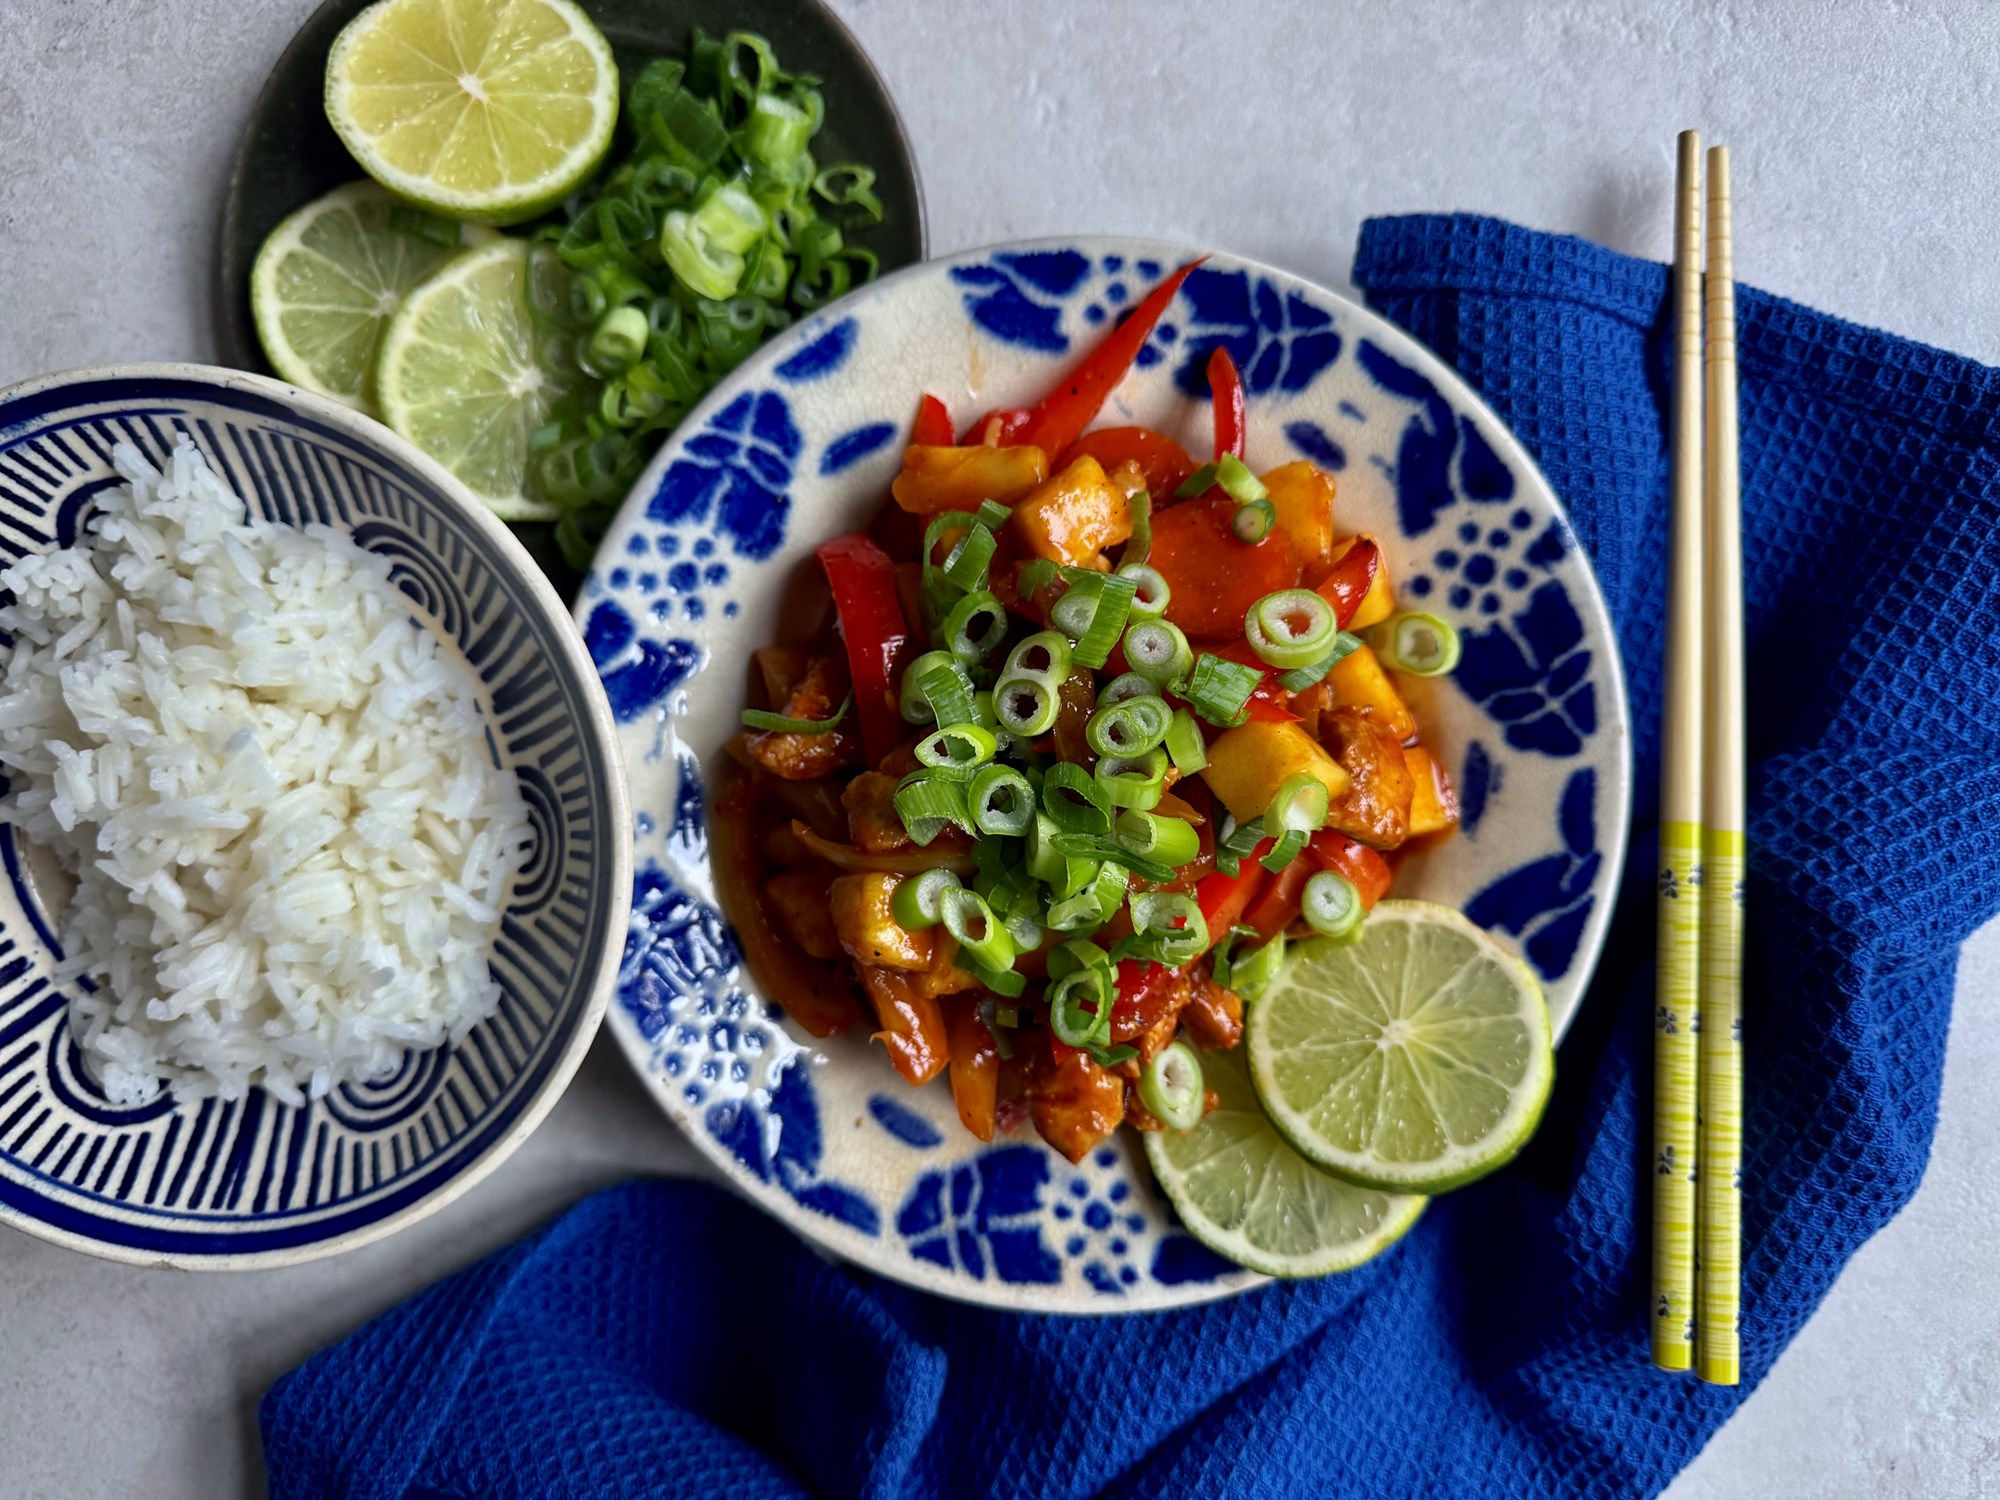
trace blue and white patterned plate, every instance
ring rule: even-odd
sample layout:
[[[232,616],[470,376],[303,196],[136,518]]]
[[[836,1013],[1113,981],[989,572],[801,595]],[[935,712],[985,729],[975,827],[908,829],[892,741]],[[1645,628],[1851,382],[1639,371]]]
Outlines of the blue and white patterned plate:
[[[1131,1139],[1118,1138],[1074,1168],[1027,1131],[984,1147],[960,1128],[945,1081],[911,1091],[861,1033],[818,1043],[777,1017],[742,970],[706,868],[702,787],[738,723],[752,650],[765,643],[820,540],[865,524],[886,496],[920,392],[944,396],[957,417],[1038,400],[1129,304],[1191,252],[1150,240],[1082,239],[982,251],[898,272],[789,332],[726,381],[654,460],[601,549],[576,611],[619,723],[635,808],[635,906],[611,1028],[670,1116],[757,1202],[807,1237],[875,1271],[941,1294],[1021,1311],[1099,1312],[1165,1308],[1227,1295],[1262,1279],[1219,1260],[1176,1228]],[[1462,833],[1404,866],[1397,891],[1455,905],[1515,944],[1543,978],[1559,1032],[1575,1008],[1600,947],[1622,858],[1629,794],[1627,711],[1612,632],[1594,579],[1545,480],[1489,410],[1433,356],[1376,315],[1289,274],[1217,254],[1189,279],[1103,418],[1165,429],[1199,455],[1212,441],[1203,364],[1211,347],[1226,343],[1246,378],[1252,467],[1306,457],[1337,473],[1339,525],[1381,538],[1400,598],[1451,618],[1464,635],[1463,665],[1450,681],[1411,684],[1414,708],[1462,794]]]
[[[296,525],[321,520],[385,558],[418,619],[468,660],[487,692],[488,738],[497,763],[518,775],[535,835],[528,862],[511,887],[491,960],[503,994],[497,1014],[457,1044],[408,1058],[396,1076],[293,1107],[255,1089],[239,1101],[158,1099],[139,1107],[113,1106],[86,1072],[68,1031],[64,990],[50,981],[59,924],[43,898],[61,887],[10,827],[0,839],[0,1220],[79,1249],[139,1263],[233,1270],[293,1263],[371,1241],[445,1204],[497,1166],[548,1112],[588,1048],[613,984],[631,877],[626,789],[604,696],[560,601],[516,540],[443,468],[372,420],[269,379],[192,366],[152,365],[77,371],[0,390],[0,563],[73,542],[96,494],[116,484],[111,448],[127,440],[157,466],[184,431],[225,481],[264,518]]]

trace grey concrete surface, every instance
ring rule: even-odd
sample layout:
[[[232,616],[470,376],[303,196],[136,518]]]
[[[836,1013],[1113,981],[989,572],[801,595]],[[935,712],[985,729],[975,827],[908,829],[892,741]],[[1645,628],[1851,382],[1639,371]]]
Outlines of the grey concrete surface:
[[[1375,212],[1481,209],[1655,256],[1666,246],[1671,135],[1692,122],[1736,147],[1739,272],[1762,287],[1995,362],[2000,352],[2000,195],[1993,188],[2000,12],[1970,4],[1731,3],[1369,4],[1170,0],[836,0],[903,104],[920,158],[938,251],[1037,234],[1116,229],[1225,244],[1343,287],[1358,223]],[[105,1265],[0,1230],[0,1495],[58,1500],[220,1500],[261,1491],[251,1407],[268,1380],[322,1343],[602,1184],[633,1173],[700,1170],[602,1043],[547,1124],[507,1167],[451,1208],[390,1241],[294,1272],[184,1277]],[[312,0],[0,0],[0,382],[90,361],[207,356],[210,264],[225,168],[258,85]],[[2000,927],[1967,948],[1934,1160],[1915,1203],[1860,1254],[1772,1377],[1669,1493],[1673,1500],[1964,1500],[2000,1492],[2000,1216],[1990,1164],[2000,1156]]]

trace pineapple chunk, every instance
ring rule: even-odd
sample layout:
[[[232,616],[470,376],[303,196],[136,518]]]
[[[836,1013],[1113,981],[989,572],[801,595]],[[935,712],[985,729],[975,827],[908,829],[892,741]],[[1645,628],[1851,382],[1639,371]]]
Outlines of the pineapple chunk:
[[[1298,723],[1252,722],[1227,731],[1208,747],[1208,763],[1200,774],[1212,792],[1241,823],[1262,816],[1281,785],[1291,775],[1303,772],[1324,783],[1331,799],[1344,795],[1352,784],[1349,775]]]
[[[1389,577],[1388,554],[1383,550],[1372,583],[1353,618],[1345,627],[1350,631],[1359,631],[1389,618],[1396,609],[1394,591]],[[1333,544],[1326,564],[1329,568],[1359,541],[1374,540],[1368,533],[1357,536],[1344,538]]]
[[[1370,711],[1375,720],[1400,742],[1410,739],[1417,732],[1414,717],[1397,692],[1372,649],[1364,645],[1343,658],[1325,678],[1336,705],[1362,708]]]
[[[1459,817],[1456,792],[1442,763],[1428,747],[1419,745],[1406,747],[1403,753],[1415,787],[1410,813],[1409,831],[1412,837],[1445,832],[1456,827]]]
[[[1308,461],[1299,460],[1278,467],[1261,476],[1276,514],[1276,525],[1291,542],[1301,564],[1303,576],[1316,581],[1325,575],[1339,554],[1352,544],[1351,539],[1336,549],[1332,517],[1336,490],[1334,478]],[[1381,571],[1378,567],[1376,584],[1381,585]]]
[[[1126,495],[1110,482],[1098,460],[1086,454],[1038,487],[1014,508],[1013,524],[1032,553],[1067,566],[1091,567],[1105,547],[1130,539],[1132,531],[1130,508]]]
[[[892,495],[901,510],[926,516],[950,510],[975,511],[987,498],[1008,505],[1031,491],[1048,477],[1048,457],[1036,446],[970,447],[911,445],[905,452],[903,469],[892,485]]]
[[[912,971],[929,970],[934,957],[935,938],[932,931],[910,932],[895,921],[891,907],[892,896],[902,877],[880,871],[843,875],[831,883],[831,904],[833,921],[841,947],[861,964]]]

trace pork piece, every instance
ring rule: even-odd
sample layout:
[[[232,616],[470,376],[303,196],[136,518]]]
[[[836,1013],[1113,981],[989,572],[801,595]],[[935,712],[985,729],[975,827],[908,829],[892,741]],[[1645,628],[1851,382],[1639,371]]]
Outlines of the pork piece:
[[[1216,983],[1208,967],[1202,964],[1190,972],[1188,1001],[1179,1013],[1179,1020],[1194,1045],[1203,1051],[1228,1050],[1240,1044],[1243,1027],[1243,1002],[1236,993]]]
[[[896,922],[891,908],[892,896],[902,877],[876,872],[842,875],[830,884],[832,921],[841,947],[860,964],[907,971],[928,971],[932,966],[935,945],[933,931],[911,932]]]
[[[1048,1053],[1038,1062],[1031,1089],[1032,1118],[1041,1137],[1073,1163],[1080,1163],[1091,1150],[1115,1131],[1125,1115],[1125,1079],[1097,1065],[1088,1054],[1063,1046],[1052,1045]]]
[[[1398,738],[1363,709],[1342,706],[1321,714],[1318,727],[1320,742],[1352,779],[1350,788],[1332,800],[1327,826],[1373,848],[1386,851],[1399,847],[1407,837],[1415,786]]]
[[[867,771],[852,779],[842,793],[841,801],[846,810],[851,843],[866,853],[902,853],[918,847],[909,837],[893,802],[897,780],[881,772]]]
[[[788,781],[806,781],[825,776],[841,768],[862,764],[862,745],[851,716],[831,733],[801,734],[780,731],[752,733],[745,747],[750,757],[774,775]],[[828,718],[849,693],[849,677],[844,657],[827,654],[812,657],[777,712],[788,718],[818,720]]]
[[[788,870],[771,877],[764,886],[768,904],[788,936],[810,957],[824,961],[838,958],[843,952],[831,911],[831,875],[821,870]]]

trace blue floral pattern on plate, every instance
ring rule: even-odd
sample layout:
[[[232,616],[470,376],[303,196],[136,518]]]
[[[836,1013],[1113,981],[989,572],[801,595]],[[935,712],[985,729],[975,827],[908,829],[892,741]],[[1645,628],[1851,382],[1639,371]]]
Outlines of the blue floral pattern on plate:
[[[1124,1311],[1186,1305],[1259,1283],[1181,1231],[1130,1141],[1114,1138],[1072,1167],[1026,1130],[983,1145],[963,1131],[944,1083],[909,1091],[861,1034],[814,1040],[771,1011],[745,975],[708,873],[699,776],[734,731],[750,654],[818,596],[810,552],[824,537],[866,525],[893,477],[918,394],[951,391],[957,419],[1030,402],[1186,255],[1153,242],[1097,240],[1006,248],[910,270],[797,327],[728,380],[657,457],[605,542],[576,612],[622,722],[639,857],[634,923],[612,1028],[665,1108],[747,1194],[803,1233],[880,1273],[955,1297],[1027,1311]],[[1160,427],[1200,450],[1211,420],[1203,372],[1210,349],[1227,346],[1245,374],[1253,459],[1262,467],[1305,456],[1338,475],[1341,525],[1382,540],[1401,602],[1452,618],[1465,638],[1465,662],[1451,681],[1408,684],[1417,714],[1461,790],[1461,836],[1406,862],[1398,891],[1461,906],[1516,944],[1543,976],[1559,1028],[1574,1008],[1600,943],[1621,856],[1629,795],[1623,690],[1602,602],[1547,485],[1487,410],[1406,336],[1345,301],[1280,272],[1218,255],[1187,279],[1102,418]]]

